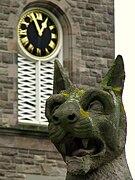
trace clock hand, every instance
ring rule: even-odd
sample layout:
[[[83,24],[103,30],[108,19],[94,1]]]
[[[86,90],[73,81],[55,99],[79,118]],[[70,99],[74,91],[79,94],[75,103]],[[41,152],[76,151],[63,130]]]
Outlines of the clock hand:
[[[36,18],[35,17],[34,13],[31,14],[31,15],[35,24],[36,28],[38,32],[38,35],[41,36],[42,36],[42,33],[40,27]]]
[[[42,24],[41,33],[41,35],[46,27],[47,29],[48,16]]]

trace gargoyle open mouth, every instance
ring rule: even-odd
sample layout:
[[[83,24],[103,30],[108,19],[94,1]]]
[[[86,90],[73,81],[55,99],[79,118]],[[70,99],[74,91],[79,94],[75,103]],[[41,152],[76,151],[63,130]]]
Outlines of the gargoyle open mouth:
[[[92,137],[93,138],[88,138],[86,139],[74,137],[70,134],[66,135],[68,136],[65,136],[63,140],[59,146],[59,149],[62,154],[62,155],[70,157],[75,156],[81,157],[82,156],[88,155],[93,156],[97,155],[103,151],[104,149],[104,144],[100,139]]]

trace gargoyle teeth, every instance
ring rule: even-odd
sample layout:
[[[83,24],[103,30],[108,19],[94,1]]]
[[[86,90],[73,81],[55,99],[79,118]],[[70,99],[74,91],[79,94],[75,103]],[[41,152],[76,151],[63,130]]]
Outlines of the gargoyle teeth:
[[[89,146],[88,145],[89,139],[81,139],[82,141],[82,143],[85,149]]]
[[[63,144],[59,144],[60,149],[61,153],[65,155],[66,153],[66,148],[64,142]]]

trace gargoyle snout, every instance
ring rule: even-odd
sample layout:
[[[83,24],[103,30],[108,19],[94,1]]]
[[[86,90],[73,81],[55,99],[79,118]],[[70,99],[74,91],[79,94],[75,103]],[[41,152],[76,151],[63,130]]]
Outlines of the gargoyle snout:
[[[65,103],[60,106],[56,109],[52,115],[54,123],[57,124],[66,124],[76,122],[78,118],[78,113],[79,115],[78,111],[79,107],[78,109],[76,105],[75,107],[75,104],[71,102],[67,102],[69,103]]]

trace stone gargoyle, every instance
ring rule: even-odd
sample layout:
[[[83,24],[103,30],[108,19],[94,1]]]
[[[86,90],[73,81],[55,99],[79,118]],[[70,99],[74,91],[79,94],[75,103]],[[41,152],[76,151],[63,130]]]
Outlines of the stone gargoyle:
[[[122,101],[122,95],[125,77],[124,66],[122,56],[118,55],[114,63],[102,81],[98,88],[79,89],[73,85],[69,79],[59,61],[55,60],[54,79],[54,92],[52,96],[50,96],[46,103],[46,117],[48,118],[49,124],[48,128],[50,138],[62,156],[67,165],[67,173],[66,180],[131,180],[132,178],[127,163],[125,153],[126,129],[126,117]]]

